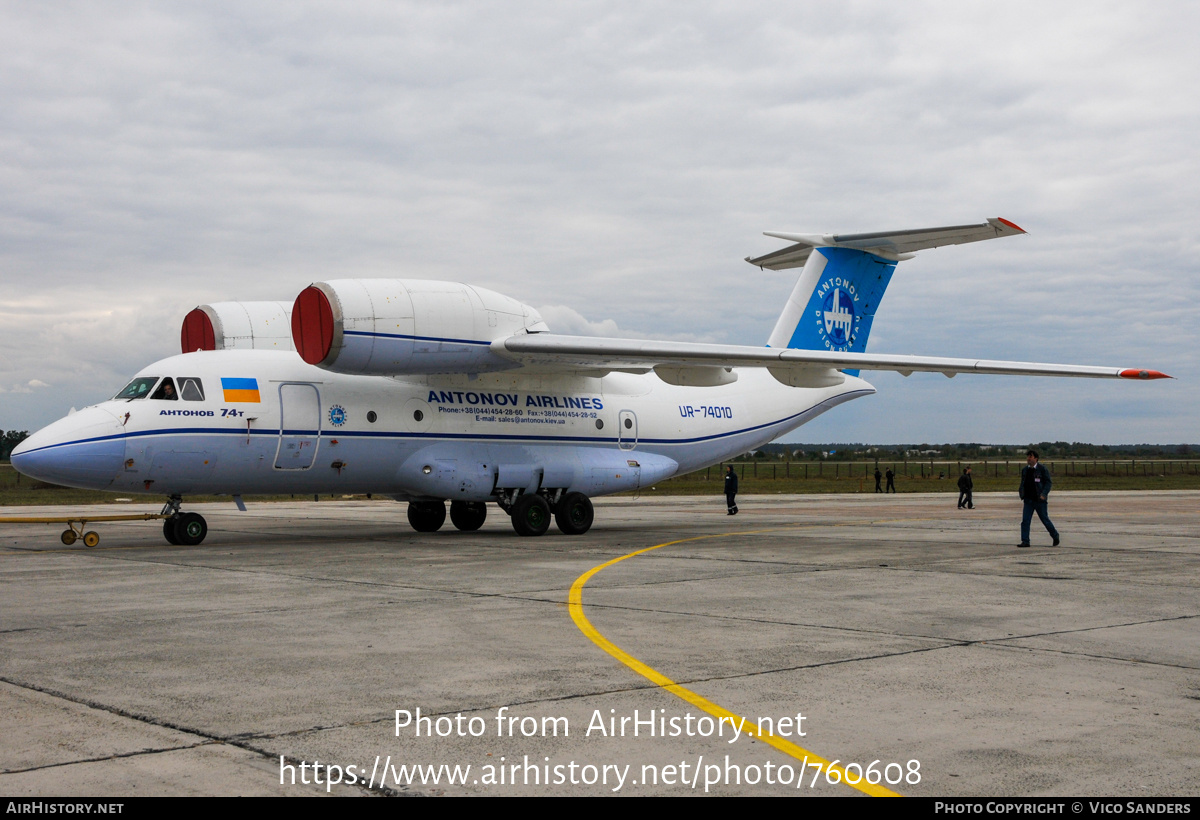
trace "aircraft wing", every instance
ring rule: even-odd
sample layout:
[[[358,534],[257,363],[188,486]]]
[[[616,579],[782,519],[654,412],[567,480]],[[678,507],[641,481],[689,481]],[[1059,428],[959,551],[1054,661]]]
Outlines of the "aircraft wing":
[[[916,372],[939,372],[951,377],[959,373],[1038,376],[1145,379],[1172,378],[1158,371],[1107,366],[1092,366],[885,354],[804,350],[799,349],[584,337],[534,333],[512,336],[492,342],[491,351],[497,355],[540,370],[615,370],[637,372],[689,369],[708,370],[738,367],[766,367],[778,376],[794,370],[798,373],[850,369],[895,371],[907,375]]]
[[[779,270],[802,267],[815,247],[838,247],[864,251],[895,261],[908,258],[917,251],[947,245],[962,244],[1000,237],[1026,233],[1019,226],[1002,218],[990,218],[984,223],[965,225],[854,234],[807,234],[776,232],[764,232],[765,235],[790,241],[797,244],[754,258],[747,257],[746,261],[761,268]]]

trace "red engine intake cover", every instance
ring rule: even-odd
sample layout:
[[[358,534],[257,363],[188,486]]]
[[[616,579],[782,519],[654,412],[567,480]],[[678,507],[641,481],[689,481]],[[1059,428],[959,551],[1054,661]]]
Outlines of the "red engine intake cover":
[[[186,315],[182,325],[181,334],[181,346],[183,354],[201,350],[211,351],[216,349],[215,332],[210,318],[201,308],[195,308]]]
[[[313,286],[309,286],[299,294],[295,301],[291,316],[292,334],[296,349],[306,363],[317,365],[324,361],[329,354],[332,346],[334,331],[334,320],[332,308],[325,294],[319,289]]]

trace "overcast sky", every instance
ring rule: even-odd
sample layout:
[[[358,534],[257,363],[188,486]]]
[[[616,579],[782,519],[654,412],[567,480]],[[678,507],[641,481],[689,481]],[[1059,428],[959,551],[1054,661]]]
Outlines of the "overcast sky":
[[[506,293],[541,309],[553,331],[764,344],[797,272],[762,272],[741,260],[782,246],[761,231],[855,232],[1010,219],[1030,235],[924,253],[899,266],[872,330],[869,351],[1157,368],[1179,380],[1146,383],[963,376],[870,374],[880,393],[837,409],[789,436],[789,440],[895,442],[1080,440],[1104,443],[1198,441],[1200,312],[1196,217],[1200,210],[1199,6],[1188,3],[626,3],[1,3],[0,33],[0,428],[34,428],[115,393],[136,370],[178,350],[180,320],[195,304],[228,300],[290,300],[311,281],[347,277],[412,277],[466,281]]]

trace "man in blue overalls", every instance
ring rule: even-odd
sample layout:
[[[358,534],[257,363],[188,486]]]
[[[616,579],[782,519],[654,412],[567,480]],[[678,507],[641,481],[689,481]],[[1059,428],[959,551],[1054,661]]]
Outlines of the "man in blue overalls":
[[[1027,466],[1022,468],[1019,494],[1024,502],[1024,507],[1021,530],[1021,541],[1018,546],[1023,548],[1030,547],[1030,525],[1034,511],[1053,539],[1053,546],[1058,546],[1060,542],[1059,534],[1048,516],[1047,509],[1047,500],[1051,485],[1051,478],[1048,470],[1039,463],[1037,452],[1031,449],[1027,451]]]
[[[738,511],[735,501],[735,497],[738,490],[738,477],[732,466],[727,466],[726,473],[724,477],[724,485],[727,502],[727,515],[736,515]]]

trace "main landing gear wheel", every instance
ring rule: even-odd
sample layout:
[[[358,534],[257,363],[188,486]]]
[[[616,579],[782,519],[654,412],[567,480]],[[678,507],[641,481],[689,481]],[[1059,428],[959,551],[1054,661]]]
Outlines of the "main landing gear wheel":
[[[76,533],[71,529],[67,529],[62,532],[60,539],[64,545],[69,546],[73,545],[77,539]]]
[[[453,501],[450,506],[450,518],[454,526],[461,531],[477,531],[486,520],[487,508],[485,504],[477,502]]]
[[[175,518],[174,535],[179,545],[192,546],[200,544],[207,535],[207,524],[204,518],[197,513],[191,512],[181,514]]]
[[[519,497],[513,506],[512,519],[512,525],[518,534],[524,536],[541,536],[548,530],[551,519],[551,512],[548,502],[542,496],[534,494],[526,494]]]
[[[99,544],[100,538],[98,534],[94,531],[88,531],[83,536],[83,541],[86,547],[93,548]]]
[[[431,502],[410,502],[407,512],[409,523],[417,532],[434,532],[440,529],[446,519],[446,510],[444,502],[439,501]]]
[[[594,510],[589,498],[581,492],[571,492],[562,498],[555,510],[555,520],[560,531],[568,535],[580,535],[586,533],[590,528],[594,519]]]
[[[163,534],[168,543],[176,546],[180,544],[175,532],[175,528],[178,516],[173,516],[163,520]]]

